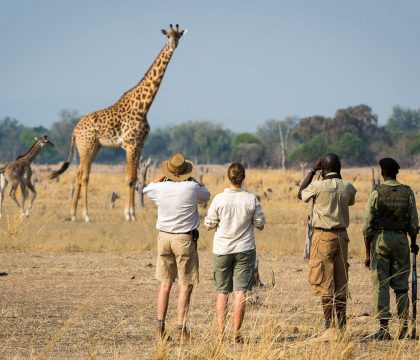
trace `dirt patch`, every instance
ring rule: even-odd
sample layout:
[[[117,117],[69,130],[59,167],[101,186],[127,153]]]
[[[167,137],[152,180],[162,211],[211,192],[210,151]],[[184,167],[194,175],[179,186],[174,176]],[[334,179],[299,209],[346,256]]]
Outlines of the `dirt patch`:
[[[232,350],[229,346],[218,348],[213,341],[215,296],[212,286],[211,252],[200,252],[201,282],[194,291],[189,321],[195,339],[191,343],[181,347],[176,344],[158,344],[155,340],[155,304],[158,285],[154,278],[155,255],[151,252],[110,254],[93,253],[39,254],[5,252],[0,254],[0,271],[9,275],[0,277],[0,358],[140,358],[167,357],[204,358],[215,357],[223,358],[228,350],[234,358],[237,351],[245,358],[254,351],[263,354],[258,344],[264,337],[264,331],[270,331],[272,354],[281,354],[277,351],[290,351],[282,354],[293,359],[297,344],[310,353],[310,346],[301,342],[321,329],[321,310],[317,299],[309,295],[306,279],[306,264],[298,256],[286,256],[274,261],[267,255],[260,255],[260,269],[262,280],[270,285],[273,271],[276,285],[274,289],[260,290],[251,294],[243,332],[253,343],[246,348]],[[350,286],[352,299],[349,304],[349,313],[354,332],[372,332],[376,326],[369,316],[364,318],[357,316],[371,311],[371,291],[369,273],[363,267],[360,259],[351,259]],[[368,351],[380,351],[404,349],[403,358],[417,358],[415,344],[408,342],[374,345],[352,341],[352,352],[356,357]],[[177,292],[176,286],[172,293],[168,319],[169,328],[175,325],[175,303]]]

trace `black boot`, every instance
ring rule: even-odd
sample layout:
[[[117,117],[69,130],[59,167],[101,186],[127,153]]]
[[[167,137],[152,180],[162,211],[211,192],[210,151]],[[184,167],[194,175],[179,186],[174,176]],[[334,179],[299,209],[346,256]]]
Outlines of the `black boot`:
[[[165,321],[163,320],[157,320],[157,324],[156,335],[157,338],[163,340],[167,340],[165,341],[171,340],[166,331],[165,326]]]
[[[380,341],[385,340],[392,340],[392,338],[389,331],[389,327],[388,324],[389,320],[387,319],[381,319],[380,322],[380,326],[378,332],[376,332],[372,337],[371,336],[372,340],[376,340]]]
[[[407,320],[403,320],[400,324],[400,328],[399,332],[398,339],[402,340],[403,339],[408,339],[410,338],[408,332],[408,322]]]
[[[331,297],[327,296],[323,296],[321,302],[322,300],[322,304],[324,316],[324,328],[327,329],[331,327],[332,323],[333,305],[333,301]]]
[[[408,331],[409,308],[409,303],[407,290],[402,292],[396,292],[396,296],[397,308],[399,320],[400,327],[398,335],[399,340],[400,339],[404,339],[409,338]]]
[[[344,330],[346,326],[347,323],[346,318],[346,301],[345,299],[343,300],[337,300],[336,305],[336,312],[337,316],[338,326],[340,330]]]

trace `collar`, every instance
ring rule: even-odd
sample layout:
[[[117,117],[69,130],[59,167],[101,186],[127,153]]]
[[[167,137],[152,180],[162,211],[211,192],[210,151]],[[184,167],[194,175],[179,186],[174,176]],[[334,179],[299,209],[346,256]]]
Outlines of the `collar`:
[[[393,179],[391,180],[387,180],[382,183],[385,185],[392,186],[396,186],[401,185],[397,180],[393,180]]]
[[[246,191],[242,188],[240,188],[236,190],[230,188],[226,188],[225,187],[224,192],[232,193],[236,193]]]
[[[338,179],[341,179],[341,176],[336,172],[329,172],[331,173],[327,173],[322,179],[323,180]]]

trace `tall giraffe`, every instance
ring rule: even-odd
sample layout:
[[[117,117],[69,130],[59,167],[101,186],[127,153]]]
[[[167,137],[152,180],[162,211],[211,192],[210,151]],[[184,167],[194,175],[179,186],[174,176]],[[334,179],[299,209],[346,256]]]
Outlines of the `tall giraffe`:
[[[20,207],[22,211],[22,215],[29,216],[29,213],[32,208],[36,195],[36,191],[31,179],[32,173],[31,164],[43,147],[54,147],[54,144],[49,141],[47,135],[40,138],[35,138],[35,141],[25,154],[19,156],[16,160],[5,165],[0,171],[0,219],[2,216],[2,206],[4,198],[4,193],[9,182],[11,183],[10,197],[14,200],[18,207]],[[29,207],[25,211],[25,203],[27,195],[27,187],[32,193],[32,195]],[[22,195],[22,203],[20,204],[16,197],[16,189],[20,184]]]
[[[134,200],[135,196],[135,185],[137,178],[137,170],[141,152],[150,129],[147,119],[147,113],[157,93],[167,67],[180,38],[187,30],[180,30],[178,23],[174,28],[171,23],[169,30],[161,30],[163,34],[167,36],[168,40],[147,72],[139,83],[131,89],[124,93],[122,97],[113,105],[105,109],[90,113],[84,116],[74,128],[71,140],[70,151],[68,159],[61,168],[50,175],[51,179],[56,178],[68,168],[73,155],[73,149],[75,143],[79,155],[80,163],[77,175],[77,179],[71,207],[71,220],[76,221],[76,212],[80,190],[82,197],[83,217],[85,221],[89,222],[88,207],[88,196],[87,192],[89,176],[92,162],[102,146],[123,148],[126,152],[126,204],[124,212],[126,221],[135,221]]]

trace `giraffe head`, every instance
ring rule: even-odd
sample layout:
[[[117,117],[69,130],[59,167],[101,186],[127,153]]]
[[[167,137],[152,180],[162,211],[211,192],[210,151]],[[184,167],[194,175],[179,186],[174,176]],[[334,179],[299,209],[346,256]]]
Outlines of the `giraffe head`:
[[[170,43],[172,44],[173,48],[176,48],[178,44],[179,39],[185,34],[189,31],[187,29],[183,30],[181,30],[180,31],[178,23],[174,28],[172,24],[170,24],[170,26],[169,30],[166,30],[162,29],[161,32],[168,38]]]
[[[42,147],[46,146],[49,147],[54,147],[54,144],[51,142],[49,140],[47,135],[42,136],[44,137],[35,137],[36,142]]]

